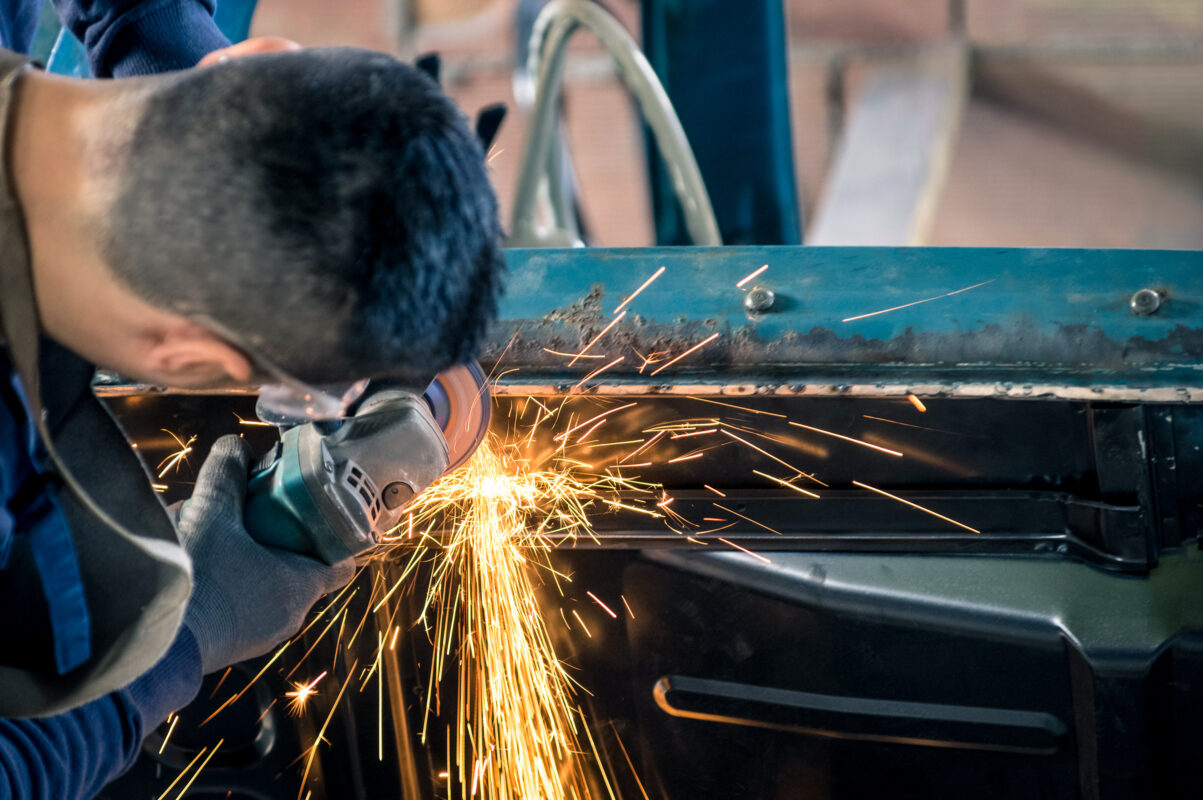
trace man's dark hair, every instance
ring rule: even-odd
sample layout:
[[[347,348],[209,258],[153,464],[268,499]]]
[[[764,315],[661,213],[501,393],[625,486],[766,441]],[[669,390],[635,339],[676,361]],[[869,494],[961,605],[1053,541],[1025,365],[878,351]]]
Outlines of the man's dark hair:
[[[327,49],[248,57],[163,78],[151,89],[132,135],[106,233],[106,261],[118,279],[154,305],[184,316],[210,317],[261,354],[303,380],[323,383],[384,374],[421,381],[447,366],[473,358],[494,313],[504,267],[497,207],[479,144],[463,116],[429,77],[387,55],[352,49]]]

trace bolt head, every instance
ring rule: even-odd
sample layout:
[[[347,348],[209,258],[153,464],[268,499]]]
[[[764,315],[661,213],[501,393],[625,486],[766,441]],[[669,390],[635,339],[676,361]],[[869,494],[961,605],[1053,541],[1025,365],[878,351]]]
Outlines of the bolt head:
[[[1133,314],[1141,316],[1148,316],[1157,313],[1162,304],[1162,298],[1159,292],[1153,289],[1145,288],[1134,293],[1129,300],[1129,306]]]
[[[775,293],[768,289],[759,287],[754,287],[746,293],[744,299],[744,307],[749,313],[758,314],[765,313],[771,310],[775,302]]]

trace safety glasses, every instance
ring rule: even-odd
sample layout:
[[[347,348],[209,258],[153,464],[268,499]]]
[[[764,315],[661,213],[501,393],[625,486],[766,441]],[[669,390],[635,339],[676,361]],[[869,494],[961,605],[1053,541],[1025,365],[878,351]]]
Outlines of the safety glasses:
[[[351,382],[320,384],[309,384],[292,376],[223,325],[208,317],[193,315],[191,319],[222,337],[250,360],[259,379],[263,381],[259,389],[258,413],[268,422],[290,422],[332,420],[345,416],[347,409],[362,396],[370,380],[365,378]]]

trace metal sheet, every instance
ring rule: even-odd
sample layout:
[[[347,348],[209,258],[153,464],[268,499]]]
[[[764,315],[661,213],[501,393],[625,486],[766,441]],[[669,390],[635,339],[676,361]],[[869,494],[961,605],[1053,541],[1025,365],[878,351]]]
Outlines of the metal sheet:
[[[1177,402],[1203,400],[1203,253],[1173,251],[900,248],[728,247],[509,251],[509,289],[484,357],[502,373],[500,393],[564,393],[596,367],[623,358],[581,390],[615,394],[641,392],[882,396],[913,392],[931,395],[1049,397]],[[576,361],[555,353],[577,353],[614,321],[614,310],[662,265],[666,271],[631,302],[626,315],[588,351],[608,358]],[[1129,300],[1143,288],[1157,291],[1161,306],[1149,316],[1134,315]],[[776,302],[765,314],[745,310],[746,292],[756,287],[773,291]],[[653,376],[656,367],[717,332],[717,339]],[[740,289],[737,282],[766,263],[769,268]],[[661,362],[640,369],[642,357],[661,352]]]

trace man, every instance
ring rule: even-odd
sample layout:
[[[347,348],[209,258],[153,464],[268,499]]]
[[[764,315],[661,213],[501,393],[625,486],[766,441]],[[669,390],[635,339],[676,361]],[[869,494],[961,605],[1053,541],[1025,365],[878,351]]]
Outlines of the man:
[[[112,424],[86,388],[94,363],[145,382],[185,388],[272,384],[268,397],[282,408],[328,415],[339,411],[348,387],[365,377],[390,376],[420,387],[444,367],[471,358],[495,309],[502,265],[496,207],[480,149],[461,116],[430,80],[387,56],[349,49],[260,55],[152,78],[86,83],[37,73],[12,53],[0,53],[0,100],[6,173],[0,187],[0,311],[8,375],[0,414],[0,610],[0,634],[0,766],[0,796],[89,797],[131,762],[143,735],[194,695],[201,674],[268,650],[294,630],[317,597],[349,580],[351,569],[261,547],[241,525],[248,456],[237,438],[221,440],[207,460],[179,524],[196,579],[182,629],[177,627],[188,592],[188,560],[176,546],[173,528]]]

